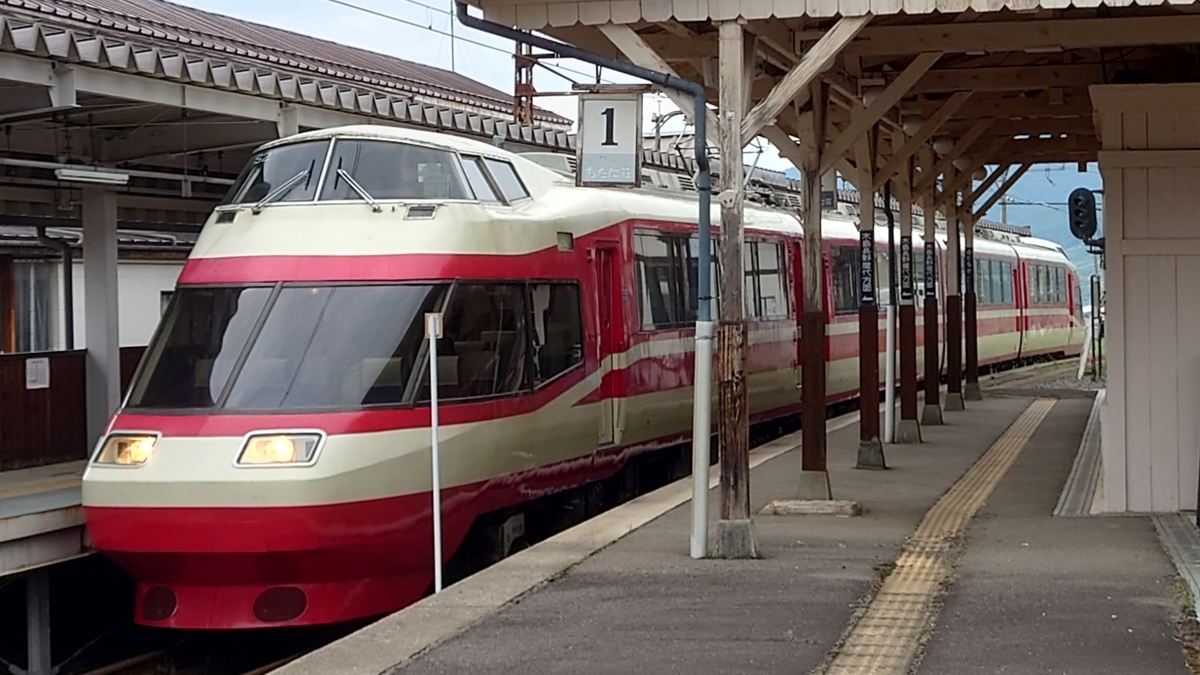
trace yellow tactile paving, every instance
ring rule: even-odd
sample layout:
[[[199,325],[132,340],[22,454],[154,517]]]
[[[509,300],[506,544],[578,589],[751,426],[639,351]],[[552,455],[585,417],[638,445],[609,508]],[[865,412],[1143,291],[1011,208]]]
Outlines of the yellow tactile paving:
[[[935,616],[935,603],[942,588],[949,581],[957,551],[955,543],[964,533],[969,522],[1014,462],[1037,428],[1055,404],[1055,399],[1037,399],[1026,410],[967,472],[928,512],[896,562],[896,566],[854,627],[826,671],[826,675],[904,675],[908,673],[922,638]]]

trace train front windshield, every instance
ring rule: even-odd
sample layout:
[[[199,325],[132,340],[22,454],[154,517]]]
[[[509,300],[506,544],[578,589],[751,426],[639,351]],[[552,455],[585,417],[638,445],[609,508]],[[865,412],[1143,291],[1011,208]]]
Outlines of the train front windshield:
[[[128,408],[193,410],[197,409],[264,410],[348,409],[413,400],[413,367],[424,359],[424,313],[440,310],[449,285],[386,285],[330,286],[282,286],[182,288],[175,294],[128,399]]]

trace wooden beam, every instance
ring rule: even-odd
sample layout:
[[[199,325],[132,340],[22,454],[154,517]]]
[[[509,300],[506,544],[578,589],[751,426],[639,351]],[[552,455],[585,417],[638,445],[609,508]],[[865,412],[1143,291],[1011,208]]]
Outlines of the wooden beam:
[[[973,93],[967,91],[956,93],[941,106],[935,114],[922,125],[921,129],[898,149],[892,157],[877,174],[875,179],[874,188],[881,189],[886,181],[898,173],[907,165],[909,160],[967,100]]]
[[[772,123],[781,110],[811,84],[816,77],[831,64],[833,60],[870,21],[871,15],[856,17],[844,17],[818,41],[816,45],[803,56],[795,67],[777,84],[773,90],[748,113],[743,121],[742,136],[744,143],[748,143],[761,132],[764,127]]]
[[[819,79],[810,86],[810,97],[813,103],[812,109],[800,115],[798,132],[803,144],[800,167],[803,185],[804,221],[802,255],[802,306],[798,311],[801,317],[801,415],[807,419],[820,419],[825,415],[826,403],[827,358],[826,347],[827,320],[824,309],[824,274],[822,240],[821,176],[817,171],[820,164],[820,151],[824,146],[825,114],[828,105],[826,85]],[[802,472],[800,497],[804,499],[828,499],[832,497],[827,471],[826,429],[823,424],[809,424],[802,431],[801,467]],[[806,493],[814,483],[818,486],[812,493]]]
[[[970,209],[978,198],[985,192],[1007,171],[1011,164],[1004,164],[997,167],[977,186],[966,195],[962,204],[962,208]]]
[[[969,132],[959,140],[951,150],[939,160],[932,170],[930,175],[922,177],[918,185],[914,187],[914,192],[919,193],[926,191],[937,176],[947,171],[952,165],[953,161],[964,154],[996,119],[980,119]]]
[[[978,92],[993,92],[1049,89],[1055,87],[1084,87],[1105,81],[1105,74],[1101,65],[1097,64],[1081,65],[1057,65],[1041,66],[1037,65],[1005,67],[961,68],[930,71],[909,90],[913,94],[924,94],[970,90]]]
[[[976,171],[992,161],[989,159],[1009,141],[1005,138],[997,138],[978,152],[965,169],[958,173],[949,181],[945,181],[943,185],[943,194],[939,199],[936,205],[940,211],[959,191],[964,192],[964,204],[972,181],[972,176]]]
[[[958,111],[952,120],[960,119],[973,121],[983,117],[997,117],[1003,119],[1091,115],[1093,111],[1090,95],[1086,89],[1070,89],[1063,92],[1064,96],[1061,103],[1054,103],[1047,95],[999,95],[995,93],[975,93]],[[925,115],[933,115],[942,104],[941,99],[906,101],[902,106],[904,110]]]
[[[1016,172],[1009,176],[979,209],[974,212],[974,220],[982,219],[987,212],[999,199],[1003,197],[1016,181],[1028,171],[1032,164],[1028,163],[1021,165]]]
[[[833,141],[826,152],[822,166],[822,172],[832,169],[830,158],[839,157],[847,152],[859,137],[878,122],[880,118],[902,98],[911,86],[925,74],[941,56],[941,52],[929,52],[918,55],[891,84],[887,86],[871,104],[865,108],[853,112],[851,123],[844,132]]]
[[[848,54],[878,56],[910,54],[937,49],[949,53],[1068,50],[1094,48],[1114,48],[1159,45],[1192,45],[1200,33],[1200,15],[1171,15],[1148,17],[1110,17],[1089,19],[996,21],[965,23],[924,24],[878,27],[865,31],[846,50]]]
[[[637,65],[678,76],[677,72],[639,35],[626,25],[606,24],[598,26],[600,30],[629,61]],[[664,89],[664,92],[673,103],[683,111],[686,118],[691,120],[695,101],[691,96],[673,89]],[[709,109],[706,116],[709,133],[715,133],[718,128],[718,122],[715,114]]]

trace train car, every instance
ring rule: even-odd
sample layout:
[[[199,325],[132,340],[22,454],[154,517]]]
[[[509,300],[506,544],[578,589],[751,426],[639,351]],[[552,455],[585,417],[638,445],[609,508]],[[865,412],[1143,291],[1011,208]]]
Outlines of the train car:
[[[695,196],[681,192],[584,188],[534,161],[475,141],[418,131],[372,127],[347,127],[297,135],[261,147],[205,226],[125,400],[100,441],[83,478],[83,503],[93,545],[128,570],[137,581],[135,621],[152,626],[195,629],[237,629],[333,623],[390,612],[421,598],[433,581],[429,398],[435,385],[441,406],[440,441],[444,556],[449,558],[480,519],[504,512],[504,536],[519,536],[523,504],[609,478],[636,458],[687,442],[691,426],[692,350],[698,261]],[[798,412],[801,224],[793,211],[747,206],[745,311],[750,323],[748,366],[752,418],[757,421],[786,419]],[[855,218],[833,212],[825,219],[831,402],[857,395],[856,267],[858,239]],[[443,313],[445,330],[437,345],[438,382],[429,382],[425,314]],[[997,362],[1021,358],[1022,342],[983,336],[981,359]],[[1013,299],[995,317],[998,332],[1020,331],[1021,303]],[[1066,349],[1071,333],[1050,331],[1037,337],[1037,350]],[[1026,248],[1017,241],[1002,259],[1024,261]]]

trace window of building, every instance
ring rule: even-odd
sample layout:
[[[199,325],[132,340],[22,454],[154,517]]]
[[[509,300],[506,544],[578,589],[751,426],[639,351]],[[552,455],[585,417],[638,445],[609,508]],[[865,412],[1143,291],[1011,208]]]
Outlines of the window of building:
[[[858,246],[839,246],[833,248],[832,256],[834,308],[836,314],[846,314],[856,312],[859,307],[859,271],[860,267],[859,250]]]
[[[160,291],[160,317],[165,315],[169,306],[171,299],[173,295],[173,291],[168,290],[164,291]]]
[[[361,200],[362,197],[342,174],[346,174],[375,200],[468,199],[468,192],[455,154],[445,150],[389,141],[338,139],[335,144],[320,196],[320,200]]]
[[[530,286],[532,313],[534,365],[534,382],[539,385],[583,362],[583,333],[579,286],[571,283],[535,283]]]
[[[509,162],[486,158],[484,160],[488,170],[503,196],[509,204],[530,197],[512,165]]]
[[[56,346],[55,313],[57,290],[54,265],[42,262],[17,263],[13,266],[14,286],[14,306],[16,338],[16,348],[18,352],[50,351]]]

